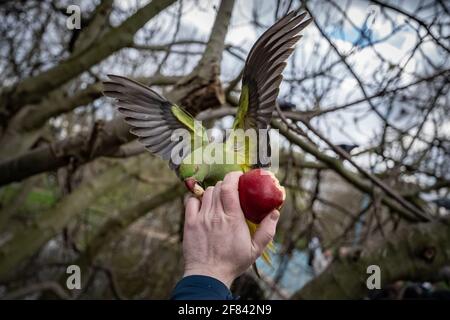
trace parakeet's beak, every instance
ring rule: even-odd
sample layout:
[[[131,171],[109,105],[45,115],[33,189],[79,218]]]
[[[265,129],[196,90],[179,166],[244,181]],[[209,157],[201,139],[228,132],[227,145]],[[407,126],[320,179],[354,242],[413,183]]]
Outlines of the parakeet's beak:
[[[184,182],[188,190],[194,194],[195,196],[200,197],[203,195],[204,191],[203,187],[201,186],[195,178],[190,177],[190,178],[185,179]]]

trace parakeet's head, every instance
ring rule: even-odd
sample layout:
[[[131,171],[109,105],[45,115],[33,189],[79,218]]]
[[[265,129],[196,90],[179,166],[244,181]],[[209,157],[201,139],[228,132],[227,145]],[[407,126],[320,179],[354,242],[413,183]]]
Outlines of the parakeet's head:
[[[207,164],[199,164],[185,163],[181,163],[178,172],[180,177],[184,182],[189,191],[198,196],[202,195],[204,191],[203,181],[204,181],[209,172],[210,166]]]

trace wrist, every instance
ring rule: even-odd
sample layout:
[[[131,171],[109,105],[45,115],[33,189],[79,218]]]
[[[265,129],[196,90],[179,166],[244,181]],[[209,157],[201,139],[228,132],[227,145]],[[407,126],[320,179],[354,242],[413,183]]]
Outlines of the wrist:
[[[197,275],[208,276],[216,279],[222,282],[229,290],[231,286],[236,277],[230,274],[230,273],[218,271],[217,268],[212,268],[214,267],[209,268],[205,267],[201,266],[203,267],[186,267],[184,273],[183,277],[185,277],[193,275]]]

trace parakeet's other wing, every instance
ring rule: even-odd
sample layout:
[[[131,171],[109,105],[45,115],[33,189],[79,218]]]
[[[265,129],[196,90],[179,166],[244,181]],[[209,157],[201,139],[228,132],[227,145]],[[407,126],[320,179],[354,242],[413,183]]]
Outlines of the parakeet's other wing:
[[[173,162],[171,158],[172,149],[176,146],[178,151],[186,150],[190,152],[193,144],[193,138],[196,136],[203,144],[207,138],[206,133],[203,127],[199,126],[194,126],[194,120],[192,116],[180,107],[169,101],[153,90],[146,86],[128,78],[116,75],[107,75],[112,80],[103,82],[104,89],[103,92],[106,96],[117,99],[118,111],[125,117],[125,121],[131,126],[130,132],[138,137],[138,141],[144,145],[150,152],[159,155],[165,160],[169,160],[171,168],[175,169],[178,164]],[[173,132],[178,129],[185,129],[190,135],[191,140],[179,140],[173,141],[171,138]],[[190,143],[189,149],[178,143]],[[189,153],[186,151],[186,154],[180,154],[181,160]]]

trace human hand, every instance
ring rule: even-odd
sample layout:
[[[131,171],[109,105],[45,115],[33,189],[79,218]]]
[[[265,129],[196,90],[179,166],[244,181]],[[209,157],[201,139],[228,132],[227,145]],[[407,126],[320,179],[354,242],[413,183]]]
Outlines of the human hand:
[[[208,187],[204,193],[201,201],[193,196],[189,197],[186,202],[183,244],[183,251],[185,263],[185,271],[184,276],[193,275],[204,275],[213,277],[223,282],[229,288],[233,281],[253,264],[273,238],[280,213],[276,209],[263,219],[255,234],[251,237],[244,215],[240,206],[238,190],[238,183],[241,172],[233,172],[226,175],[223,182],[218,182],[215,187]]]

